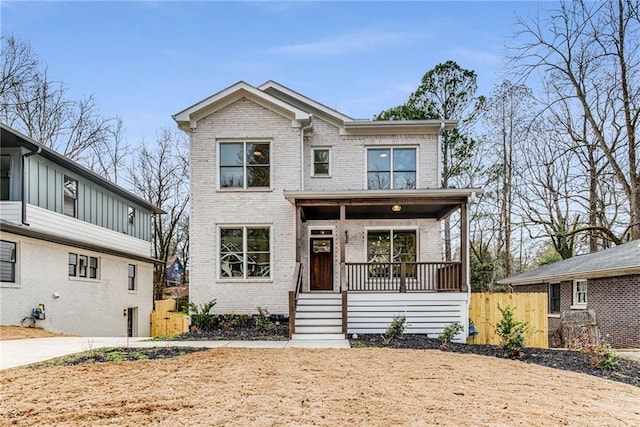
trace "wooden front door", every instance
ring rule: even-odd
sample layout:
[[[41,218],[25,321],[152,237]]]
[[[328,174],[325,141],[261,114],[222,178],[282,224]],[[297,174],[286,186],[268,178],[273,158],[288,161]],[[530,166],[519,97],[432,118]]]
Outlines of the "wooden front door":
[[[321,238],[312,238],[310,241],[311,248],[310,261],[310,291],[317,291],[322,290],[327,291],[333,291],[333,239]]]

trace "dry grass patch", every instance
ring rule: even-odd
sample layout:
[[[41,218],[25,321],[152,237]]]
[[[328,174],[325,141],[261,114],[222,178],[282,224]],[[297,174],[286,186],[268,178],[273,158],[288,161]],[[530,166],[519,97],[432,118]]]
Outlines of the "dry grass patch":
[[[5,423],[19,425],[241,425],[275,426],[286,425],[452,425],[465,426],[515,424],[532,425],[640,425],[640,388],[588,376],[513,361],[481,356],[447,353],[436,350],[354,349],[334,350],[280,349],[236,349],[224,348],[195,353],[168,360],[156,360],[45,368],[16,368],[0,372],[3,394],[0,407]]]
[[[74,336],[65,334],[51,332],[43,329],[39,327],[31,327],[9,326],[4,325],[0,327],[0,340],[11,340],[18,339],[39,338],[52,337],[67,336]]]

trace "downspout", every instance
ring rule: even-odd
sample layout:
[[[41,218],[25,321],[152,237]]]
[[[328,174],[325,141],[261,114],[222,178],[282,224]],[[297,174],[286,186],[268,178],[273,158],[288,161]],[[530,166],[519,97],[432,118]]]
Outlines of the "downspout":
[[[442,159],[442,133],[445,127],[445,122],[442,120],[438,134],[437,141],[437,159],[439,160],[437,163],[437,188],[442,188],[442,161],[445,159]]]
[[[26,162],[26,158],[37,154],[41,153],[42,149],[39,145],[36,151],[34,151],[21,155],[22,173],[21,191],[22,193],[22,224],[28,226],[30,225],[26,222],[27,218],[27,187],[26,183],[27,179]]]
[[[301,178],[300,187],[300,191],[304,191],[304,177],[305,179],[304,170],[304,134],[305,130],[309,130],[313,129],[313,115],[309,115],[309,124],[301,128],[300,135],[300,180]]]

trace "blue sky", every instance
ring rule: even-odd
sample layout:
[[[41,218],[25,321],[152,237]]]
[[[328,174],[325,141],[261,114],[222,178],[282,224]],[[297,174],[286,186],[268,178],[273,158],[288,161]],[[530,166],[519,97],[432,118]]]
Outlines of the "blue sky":
[[[256,85],[272,79],[355,118],[370,118],[384,109],[403,103],[418,84],[423,74],[437,64],[451,59],[478,74],[480,93],[487,95],[503,75],[505,50],[515,30],[513,16],[534,17],[538,10],[550,7],[551,3],[519,2],[173,2],[157,1],[135,2],[32,2],[4,0],[0,5],[2,30],[28,42],[48,66],[50,77],[64,81],[74,99],[93,94],[104,116],[121,116],[124,121],[127,139],[134,145],[142,139],[153,141],[156,129],[162,126],[175,127],[171,115],[240,80]]]

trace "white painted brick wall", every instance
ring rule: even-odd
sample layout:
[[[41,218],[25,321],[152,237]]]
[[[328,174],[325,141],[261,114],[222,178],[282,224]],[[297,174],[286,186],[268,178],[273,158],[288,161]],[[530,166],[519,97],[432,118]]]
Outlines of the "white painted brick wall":
[[[288,309],[287,293],[290,289],[295,262],[295,209],[283,196],[283,190],[300,190],[299,147],[300,129],[292,126],[291,120],[244,98],[200,120],[191,136],[190,299],[198,305],[217,298],[217,304],[214,309],[217,313],[255,313],[257,306],[265,307],[272,313],[286,313]],[[419,188],[435,187],[437,183],[437,135],[361,136],[340,136],[337,128],[315,117],[314,128],[305,139],[305,190],[361,190],[366,188],[364,165],[367,145],[402,145],[419,147]],[[272,280],[254,280],[248,281],[218,280],[217,243],[216,229],[220,225],[242,225],[261,224],[270,225],[272,234]],[[271,191],[233,191],[217,189],[217,171],[216,146],[219,141],[252,139],[271,140]],[[394,222],[382,221],[348,221],[350,240],[347,246],[347,261],[361,261],[365,259],[364,225],[415,225],[420,231],[420,260],[440,260],[440,239],[438,223],[433,220],[413,220]],[[332,146],[332,178],[311,178],[311,146]],[[306,229],[302,231],[303,257],[308,253],[308,235]],[[339,245],[335,244],[336,265],[339,258]],[[336,266],[336,285],[339,272]],[[323,223],[337,225],[335,221]]]
[[[83,336],[116,336],[125,337],[127,333],[126,309],[130,307],[138,307],[138,336],[150,336],[150,315],[153,308],[153,264],[145,263],[25,237],[3,232],[0,236],[3,240],[17,242],[16,283],[0,283],[0,325],[20,325],[20,320],[30,315],[32,309],[41,304],[45,305],[46,320],[37,321],[36,325],[48,330]],[[68,256],[70,252],[99,258],[99,276],[98,280],[69,278],[68,273]],[[136,264],[137,272],[138,290],[134,292],[128,291],[128,264]],[[59,293],[59,298],[54,298],[53,292]]]

